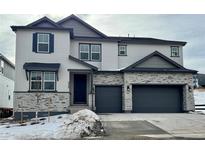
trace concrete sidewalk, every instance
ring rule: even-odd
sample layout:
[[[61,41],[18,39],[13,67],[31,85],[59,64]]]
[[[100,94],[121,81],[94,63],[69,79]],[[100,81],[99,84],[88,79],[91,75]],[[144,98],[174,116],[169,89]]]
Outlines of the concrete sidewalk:
[[[104,126],[108,133],[108,136],[103,139],[205,139],[205,115],[200,114],[196,113],[192,113],[170,114],[126,114],[115,114],[99,115],[103,122]]]

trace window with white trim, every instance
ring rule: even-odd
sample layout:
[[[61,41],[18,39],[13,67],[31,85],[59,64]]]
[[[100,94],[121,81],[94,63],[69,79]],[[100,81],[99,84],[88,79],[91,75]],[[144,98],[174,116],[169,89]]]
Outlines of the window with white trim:
[[[127,45],[119,45],[118,48],[118,55],[121,56],[127,56]]]
[[[48,91],[52,91],[55,90],[55,72],[44,72],[44,90]]]
[[[98,61],[100,60],[100,54],[101,46],[96,44],[91,44],[91,60]]]
[[[30,75],[30,90],[37,91],[41,91],[42,89],[42,72],[38,71],[33,72],[35,71],[31,72]]]
[[[40,52],[49,52],[49,34],[42,33],[38,33],[37,42],[37,51]]]
[[[94,61],[100,61],[101,59],[101,45],[99,44],[93,44],[85,43],[81,43],[80,42],[79,47],[80,56],[79,56],[81,60]]]
[[[54,72],[47,72],[35,71],[31,71],[30,74],[30,90],[33,91],[55,91],[56,87],[56,73]]]
[[[171,57],[179,57],[179,47],[177,46],[171,46]]]
[[[89,44],[80,44],[80,59],[83,60],[89,60],[89,59],[90,55],[89,57],[90,48]]]

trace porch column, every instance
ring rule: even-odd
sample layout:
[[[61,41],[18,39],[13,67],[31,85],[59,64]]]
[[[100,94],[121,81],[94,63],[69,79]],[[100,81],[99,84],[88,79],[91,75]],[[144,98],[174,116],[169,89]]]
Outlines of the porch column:
[[[128,113],[132,111],[132,84],[130,84],[129,78],[129,74],[125,73],[124,74],[124,85],[123,89],[124,87],[123,91],[124,89],[123,94],[124,97],[123,102],[123,108],[124,112],[128,112]]]

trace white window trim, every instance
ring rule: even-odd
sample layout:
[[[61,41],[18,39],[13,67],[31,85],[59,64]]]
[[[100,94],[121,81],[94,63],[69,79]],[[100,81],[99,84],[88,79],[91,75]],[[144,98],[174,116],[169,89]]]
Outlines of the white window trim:
[[[44,77],[43,82],[43,87],[44,91],[55,91],[56,87],[56,73],[54,72],[50,72],[49,73],[53,73],[54,75],[54,79],[52,80],[45,80],[44,76],[45,78],[45,73],[48,73],[48,72],[44,72],[43,79]],[[48,82],[54,82],[54,89],[45,89],[45,83]]]
[[[101,45],[99,44],[91,44],[91,50],[90,48],[91,54],[91,61],[100,61],[101,59]],[[100,48],[99,52],[93,51],[92,50],[92,46],[96,46],[94,45],[99,46],[99,50]],[[99,59],[93,59],[92,54],[93,53],[98,53],[99,55]]]
[[[43,87],[43,81],[42,76],[43,78],[42,73],[43,72],[37,71],[31,71],[30,74],[30,90],[33,91],[42,91]],[[31,76],[32,72],[40,72],[41,74],[41,80],[32,80],[32,74]],[[41,89],[32,89],[32,82],[41,82]]]
[[[118,55],[121,56],[127,56],[127,45],[119,45],[118,48]],[[121,50],[121,48],[119,47],[123,46],[125,50]],[[124,51],[125,54],[121,54],[121,51]]]
[[[81,47],[79,47],[80,49],[80,59],[83,60],[89,60],[90,58],[90,45],[85,43],[81,43],[80,46],[83,45],[88,45],[88,51],[82,50],[81,51]],[[82,53],[87,53],[88,55],[88,59],[82,59],[81,54]]]
[[[179,50],[180,52],[179,46],[171,46],[171,57],[180,57],[180,55]],[[177,48],[178,50],[177,51],[173,51],[173,48]],[[173,53],[177,53],[177,55],[173,55]]]
[[[49,39],[50,41],[50,35],[45,33],[38,33],[37,36],[37,52],[42,53],[49,53],[50,50],[49,45],[50,47],[49,41],[50,43]],[[39,51],[39,44],[47,44],[48,46],[48,51]],[[39,36],[42,35],[47,35],[48,37],[48,42],[40,42],[39,40]]]

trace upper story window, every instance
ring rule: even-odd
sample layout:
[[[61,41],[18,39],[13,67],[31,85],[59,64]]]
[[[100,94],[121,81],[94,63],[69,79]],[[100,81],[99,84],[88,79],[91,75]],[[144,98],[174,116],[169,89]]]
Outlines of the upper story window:
[[[80,58],[81,60],[96,61],[100,61],[101,59],[101,45],[99,44],[94,44],[80,43],[79,46]]]
[[[177,46],[171,46],[171,57],[179,57],[179,47]]]
[[[38,49],[38,52],[49,52],[49,34],[45,34],[39,33],[38,36],[38,41],[37,45]]]
[[[118,55],[121,56],[127,56],[127,45],[118,45]]]
[[[96,61],[94,60],[99,61],[100,59],[100,54],[101,46],[99,45],[93,45],[95,44],[91,45],[91,60],[93,60]]]
[[[33,40],[32,49],[33,47],[32,51],[38,53],[50,53],[54,52],[54,34],[48,33],[33,33]]]
[[[33,91],[54,91],[56,86],[56,79],[55,79],[56,77],[55,72],[47,72],[35,71],[31,71],[30,74],[30,90]]]
[[[88,44],[80,44],[80,59],[83,60],[89,60],[89,59],[90,45]]]

